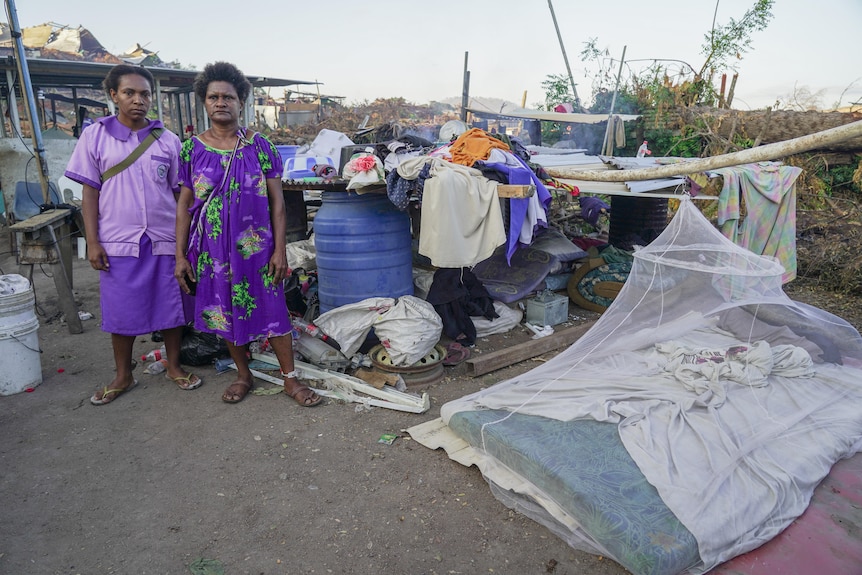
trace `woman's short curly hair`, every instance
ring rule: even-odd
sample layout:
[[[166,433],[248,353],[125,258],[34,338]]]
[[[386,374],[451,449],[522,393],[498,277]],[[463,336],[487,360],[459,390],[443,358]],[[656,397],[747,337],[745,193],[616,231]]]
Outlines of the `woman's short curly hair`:
[[[126,75],[135,74],[145,78],[149,83],[151,91],[155,84],[154,77],[148,70],[141,66],[126,64],[120,64],[113,67],[108,73],[102,83],[105,92],[118,91],[121,77]]]
[[[205,101],[207,90],[210,83],[220,81],[227,82],[233,85],[241,102],[245,102],[251,91],[252,85],[243,73],[233,64],[226,62],[214,62],[206,65],[203,70],[196,77],[193,85],[195,93],[200,100]]]

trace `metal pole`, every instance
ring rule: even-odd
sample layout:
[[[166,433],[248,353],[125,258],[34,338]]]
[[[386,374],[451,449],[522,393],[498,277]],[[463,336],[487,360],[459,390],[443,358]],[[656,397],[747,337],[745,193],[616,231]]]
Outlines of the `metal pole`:
[[[15,50],[19,77],[22,87],[22,94],[27,104],[26,108],[31,128],[43,196],[43,202],[47,204],[50,200],[48,183],[49,179],[47,163],[45,157],[45,150],[43,145],[41,132],[38,122],[38,117],[32,90],[32,86],[19,23],[15,6],[14,0],[6,0],[6,7],[8,19],[10,26],[10,33],[15,43]],[[10,83],[9,87],[10,93],[15,89]]]
[[[614,111],[616,98],[619,86],[622,71],[625,60],[625,55],[627,46],[624,46],[619,69],[613,94],[609,112],[608,113],[608,120],[602,150],[607,155],[612,155],[612,144],[608,145],[610,140],[609,136],[612,120],[612,115]],[[605,148],[610,147],[611,149],[606,152]]]
[[[155,79],[155,100],[157,112],[157,116],[158,120],[164,123],[165,120],[164,115],[162,97],[161,83],[159,79]],[[180,134],[178,135],[182,135],[182,131],[175,128]]]
[[[21,125],[18,110],[18,106],[14,88],[14,80],[12,71],[7,69],[6,72],[7,86],[9,87],[8,100],[8,109],[10,120],[10,125],[12,132],[20,135],[21,131]]]
[[[551,0],[548,0],[548,3],[558,39],[561,49],[569,79],[571,84],[575,100],[574,104],[578,112],[582,111],[581,103],[577,93],[576,87],[570,67],[566,52],[557,21]]]
[[[465,52],[463,78],[461,112],[460,117],[461,121],[466,122],[467,118],[467,109],[469,105],[469,89],[470,73],[468,69],[468,52]]]

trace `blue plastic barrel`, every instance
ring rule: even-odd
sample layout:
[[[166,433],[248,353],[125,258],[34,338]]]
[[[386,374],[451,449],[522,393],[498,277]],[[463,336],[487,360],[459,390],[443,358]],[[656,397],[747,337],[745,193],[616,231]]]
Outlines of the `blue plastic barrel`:
[[[321,206],[314,218],[314,233],[318,278],[318,293],[321,313],[351,303],[374,297],[397,297],[413,294],[412,261],[412,244],[409,218],[406,212],[398,211],[385,194],[371,193],[360,195],[350,192],[339,192],[323,191]]]

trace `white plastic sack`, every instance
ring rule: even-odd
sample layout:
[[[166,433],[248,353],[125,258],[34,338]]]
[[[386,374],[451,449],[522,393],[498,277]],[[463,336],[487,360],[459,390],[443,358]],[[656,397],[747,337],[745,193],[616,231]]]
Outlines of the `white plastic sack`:
[[[436,312],[431,304],[413,296],[403,296],[397,299],[391,298],[370,298],[333,309],[320,315],[314,323],[339,343],[344,354],[350,357],[358,351],[372,327],[387,351],[392,363],[397,366],[408,366],[417,362],[431,351],[439,340],[442,330],[442,320]]]
[[[380,159],[372,153],[367,152],[363,153],[354,154],[344,167],[342,177],[349,180],[346,189],[356,191],[360,193],[364,191],[363,188],[385,184],[385,173],[383,165]]]
[[[31,285],[28,279],[18,274],[8,274],[6,275],[0,275],[0,295],[12,295],[25,292],[30,290]]]
[[[434,275],[433,271],[416,268],[413,268],[412,272],[414,291],[414,295],[426,301],[431,286],[433,282]]]
[[[316,270],[316,249],[312,239],[289,242],[286,246],[286,254],[289,268],[293,269],[302,268],[306,270]]]
[[[484,337],[495,334],[505,333],[519,325],[523,317],[523,312],[517,308],[513,308],[502,302],[494,300],[493,305],[499,317],[492,320],[490,320],[482,316],[470,317],[476,330],[476,337]]]
[[[443,323],[432,304],[414,296],[401,296],[393,307],[380,317],[374,326],[375,332],[381,343],[387,350],[392,363],[397,366],[409,366],[415,364],[429,353],[439,340],[442,333]]]

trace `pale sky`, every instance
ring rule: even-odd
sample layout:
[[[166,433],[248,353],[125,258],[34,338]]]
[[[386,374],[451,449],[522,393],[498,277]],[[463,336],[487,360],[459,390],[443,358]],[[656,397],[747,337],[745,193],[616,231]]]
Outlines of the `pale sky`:
[[[506,99],[520,105],[525,91],[527,108],[545,100],[541,84],[550,74],[565,75],[567,71],[547,0],[377,0],[373,2],[280,0],[181,2],[174,0],[150,0],[140,3],[105,4],[102,0],[18,0],[15,4],[21,28],[52,22],[87,29],[113,54],[123,53],[138,42],[164,59],[200,68],[217,59],[232,62],[251,75],[323,82],[320,93],[345,97],[348,104],[398,96],[417,104],[461,96],[465,54],[469,56],[470,96]],[[862,100],[862,65],[859,58],[858,38],[862,23],[862,0],[775,0],[774,17],[765,31],[753,33],[751,50],[735,63],[739,74],[733,108],[758,109],[788,97],[802,87],[811,93],[823,92],[818,104],[825,109]],[[551,0],[580,97],[588,101],[596,68],[580,61],[580,51],[592,37],[615,58],[614,76],[624,47],[630,67],[645,66],[644,59],[679,59],[698,69],[705,60],[699,49],[714,20],[715,0],[613,0],[609,1]],[[726,24],[729,18],[739,19],[755,0],[719,0],[717,22]]]

